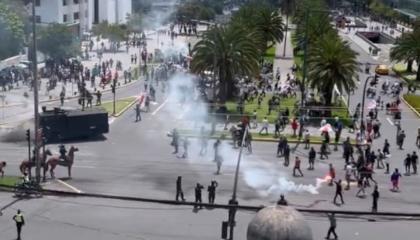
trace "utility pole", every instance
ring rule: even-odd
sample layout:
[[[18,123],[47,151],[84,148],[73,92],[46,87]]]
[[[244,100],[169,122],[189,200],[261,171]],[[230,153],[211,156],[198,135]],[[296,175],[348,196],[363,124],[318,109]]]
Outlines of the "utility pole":
[[[32,0],[32,55],[33,79],[34,101],[34,124],[35,132],[34,130],[35,135],[34,150],[34,157],[36,165],[36,181],[39,185],[41,179],[40,172],[40,165],[38,144],[38,140],[37,135],[39,128],[39,123],[38,100],[38,88],[37,65],[37,57],[36,28],[36,11],[35,13],[36,0]]]
[[[307,56],[308,36],[309,12],[308,8],[305,12],[305,28],[304,49],[303,70],[302,76],[301,87],[300,85],[302,97],[301,98],[300,121],[299,138],[301,138],[303,134],[304,124],[304,118],[303,120],[304,113],[305,89],[305,84],[307,76]]]
[[[28,160],[30,163],[31,159],[31,144],[30,129],[27,129],[26,132],[26,137],[28,148]],[[29,179],[31,176],[31,171],[29,171]]]
[[[242,156],[243,149],[246,137],[248,133],[248,126],[245,126],[244,132],[242,138],[242,140],[238,156],[237,165],[236,167],[234,181],[232,197],[227,204],[231,205],[231,206],[228,211],[228,221],[222,223],[222,239],[224,239],[233,240],[234,230],[234,228],[236,224],[235,220],[236,210],[236,206],[238,206],[238,203],[236,195],[237,195],[237,189],[239,174],[240,165]],[[227,229],[229,229],[229,236],[227,236]]]
[[[115,78],[114,77],[113,82],[111,86],[111,88],[113,95],[113,116],[115,116],[116,112],[116,89],[117,79]]]

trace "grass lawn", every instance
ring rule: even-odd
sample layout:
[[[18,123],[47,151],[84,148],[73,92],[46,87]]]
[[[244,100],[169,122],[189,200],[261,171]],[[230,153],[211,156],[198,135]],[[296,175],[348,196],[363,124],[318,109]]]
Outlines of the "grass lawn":
[[[334,108],[332,108],[332,112],[331,113],[332,117],[331,121],[335,121],[334,120],[335,117],[339,117],[343,124],[348,127],[352,125],[352,122],[350,116],[348,116],[348,109],[343,101],[343,100],[340,99],[338,103],[335,104]]]
[[[13,186],[17,185],[15,184],[21,181],[21,177],[13,176],[4,176],[2,179],[0,176],[0,185]]]
[[[274,62],[275,54],[276,48],[275,50],[275,45],[270,48],[268,49],[267,50],[264,56],[265,61],[270,62],[272,62],[270,63]]]
[[[415,81],[416,79],[416,72],[407,72],[407,65],[402,63],[396,63],[392,68],[392,70],[409,84],[413,84],[417,86],[418,87],[420,87],[420,83]]]
[[[117,114],[121,111],[136,99],[135,97],[128,97],[130,98],[125,98],[117,100],[116,101],[116,114]],[[102,102],[102,107],[111,115],[113,112],[113,102],[104,102],[103,104]]]
[[[253,111],[257,109],[257,117],[258,121],[262,121],[262,120],[266,115],[270,123],[274,123],[277,118],[278,114],[277,110],[273,111],[268,116],[268,102],[272,95],[273,94],[267,94],[261,104],[261,108],[258,110],[258,103],[257,99],[250,103],[246,103],[244,107],[244,114],[252,115]],[[282,98],[280,101],[280,110],[284,111],[286,107],[290,109],[291,116],[293,116],[294,109],[294,105],[297,100],[296,98]],[[232,121],[237,118],[239,120],[241,117],[237,109],[237,102],[230,101],[225,103],[232,120]]]
[[[406,94],[403,96],[406,101],[414,108],[419,112],[420,112],[420,96],[418,95],[410,94]]]

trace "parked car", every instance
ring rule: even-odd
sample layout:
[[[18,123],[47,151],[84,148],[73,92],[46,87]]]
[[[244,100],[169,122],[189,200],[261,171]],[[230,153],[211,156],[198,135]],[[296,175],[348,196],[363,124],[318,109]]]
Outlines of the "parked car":
[[[375,69],[375,73],[381,75],[388,75],[389,73],[389,69],[387,65],[378,65]]]

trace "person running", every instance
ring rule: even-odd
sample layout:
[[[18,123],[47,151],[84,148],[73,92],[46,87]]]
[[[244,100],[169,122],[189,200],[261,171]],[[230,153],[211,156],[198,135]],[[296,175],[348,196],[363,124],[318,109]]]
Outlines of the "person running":
[[[329,222],[330,222],[330,226],[328,230],[327,235],[325,238],[326,239],[330,239],[330,235],[332,234],[334,235],[334,239],[338,239],[338,237],[335,231],[335,230],[337,226],[335,215],[334,213],[330,213],[332,214],[328,214]]]
[[[378,208],[378,200],[380,196],[378,189],[378,185],[375,185],[374,190],[372,193],[373,202],[372,203],[372,212],[377,212]]]
[[[341,204],[345,204],[344,203],[342,192],[342,186],[341,184],[342,182],[340,178],[338,181],[334,182],[336,185],[336,192],[334,198],[334,204],[338,205],[336,201],[338,196],[340,197],[341,203]]]
[[[22,228],[25,224],[25,222],[23,214],[22,214],[20,209],[18,209],[17,212],[18,213],[14,215],[13,220],[14,220],[16,224],[17,234],[17,240],[20,240],[21,238],[21,232]]]
[[[209,204],[214,204],[215,199],[216,195],[216,188],[218,187],[218,183],[217,182],[213,180],[212,182],[211,180],[211,184],[208,187],[207,192],[208,190],[208,198]]]
[[[392,187],[391,191],[398,192],[399,190],[399,179],[402,177],[400,173],[399,172],[398,168],[396,168],[391,176],[391,179]]]
[[[411,155],[409,154],[408,153],[404,161],[405,169],[405,175],[409,176],[410,175],[411,167]]]
[[[293,170],[293,176],[296,177],[297,177],[296,172],[297,170],[299,173],[301,178],[302,177],[304,176],[300,168],[301,162],[300,158],[297,155],[295,158],[295,164]]]
[[[289,166],[290,152],[290,146],[287,144],[286,144],[283,151],[284,157],[284,166],[287,166],[285,167]]]
[[[390,150],[390,145],[387,139],[385,139],[384,143],[383,150],[382,150],[385,155],[390,155],[390,151],[389,148]]]
[[[405,130],[402,130],[398,133],[397,138],[397,145],[398,145],[400,150],[403,150],[403,146],[406,135],[404,131]]]
[[[135,108],[134,111],[135,109],[136,118],[135,122],[141,121],[141,111],[140,104],[136,104]]]
[[[417,174],[418,157],[418,156],[414,150],[411,156],[411,165],[413,169],[413,174]]]
[[[269,123],[267,117],[264,117],[263,121],[262,119],[262,127],[260,131],[259,132],[260,135],[262,135],[262,133],[265,129],[265,135],[268,135],[268,129]]]
[[[314,170],[314,164],[316,157],[316,152],[312,146],[311,148],[308,155],[309,159],[309,165],[308,170]]]
[[[359,189],[357,193],[356,192],[356,197],[363,198],[367,195],[366,194],[365,189],[368,183],[367,179],[363,177],[359,177],[358,180],[358,185]],[[362,195],[359,194],[362,193]]]
[[[182,188],[182,177],[180,176],[178,176],[176,182],[176,201],[179,201],[179,196],[183,202],[184,201],[187,199],[184,198],[184,194]]]

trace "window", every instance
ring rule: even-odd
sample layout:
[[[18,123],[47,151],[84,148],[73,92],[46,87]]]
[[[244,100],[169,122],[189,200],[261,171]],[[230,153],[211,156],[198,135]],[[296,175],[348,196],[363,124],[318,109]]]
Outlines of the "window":
[[[41,4],[41,0],[36,0],[35,2],[35,6],[40,6]]]
[[[41,23],[41,16],[37,15],[36,14],[35,19],[36,23]]]
[[[73,19],[76,20],[80,19],[79,18],[79,12],[75,12],[73,15]]]
[[[68,18],[67,14],[64,14],[63,17],[63,21],[65,24],[68,20]]]
[[[73,0],[74,5],[75,4],[79,4],[79,0]]]
[[[67,0],[62,0],[63,2],[63,6],[67,6]]]

